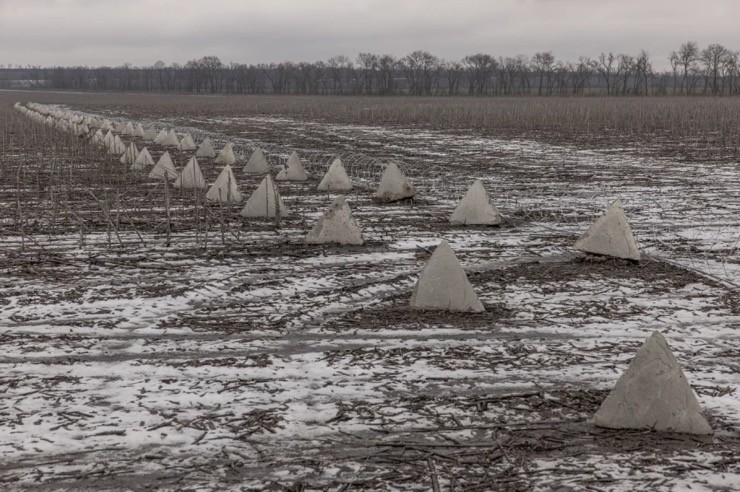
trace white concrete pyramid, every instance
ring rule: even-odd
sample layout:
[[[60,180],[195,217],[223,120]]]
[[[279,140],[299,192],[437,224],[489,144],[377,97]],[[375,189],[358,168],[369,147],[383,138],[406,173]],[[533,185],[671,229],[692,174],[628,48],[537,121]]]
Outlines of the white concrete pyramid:
[[[207,188],[207,185],[197,161],[196,157],[192,157],[178,177],[173,186],[179,189],[203,189]]]
[[[113,142],[109,145],[108,149],[108,153],[112,155],[120,155],[126,151],[126,146],[118,135],[113,136]]]
[[[179,149],[179,141],[177,135],[174,130],[175,129],[171,129],[162,140],[161,145],[166,146],[171,146]]]
[[[120,158],[120,163],[131,166],[135,163],[139,155],[139,151],[136,146],[134,142],[130,142],[130,143],[126,150]]]
[[[237,182],[230,165],[226,165],[214,183],[208,191],[206,197],[210,202],[227,203],[231,202],[236,203],[241,202],[242,197],[238,189]]]
[[[168,134],[166,130],[162,129],[157,135],[154,139],[154,143],[159,144],[161,145],[166,138],[167,138]]]
[[[340,159],[336,158],[334,160],[317,188],[318,191],[348,191],[352,189],[352,184]]]
[[[601,427],[620,429],[652,429],[658,431],[694,434],[711,434],[712,430],[704,416],[694,393],[663,336],[657,330],[645,342],[635,356],[627,370],[620,378],[595,415],[594,424]]]
[[[216,153],[212,144],[211,140],[207,137],[206,137],[198,148],[195,154],[195,157],[200,158],[212,158],[216,157]]]
[[[179,143],[179,149],[182,151],[186,151],[195,150],[197,147],[190,133],[187,133]]]
[[[485,310],[468,279],[466,274],[453,251],[444,239],[438,246],[422,270],[411,299],[411,307],[415,309],[428,310],[440,310],[462,312],[481,312]]]
[[[178,173],[173,163],[169,152],[165,152],[160,158],[147,176],[152,179],[157,179],[161,180],[166,175],[168,180],[176,178]]]
[[[481,181],[477,179],[469,188],[465,195],[459,203],[450,218],[451,224],[470,225],[496,225],[501,224],[502,219],[497,209],[491,204],[487,193]]]
[[[126,127],[126,123],[125,123],[122,121],[118,122],[117,121],[114,125],[114,128],[116,132],[117,133],[121,133],[121,134],[125,131]]]
[[[148,128],[144,131],[144,135],[143,137],[145,141],[149,142],[153,142],[157,143],[155,141],[159,135],[155,128]]]
[[[128,122],[125,126],[122,133],[129,136],[133,136],[135,131],[133,126],[131,122]]]
[[[145,132],[143,126],[139,123],[138,122],[134,130],[134,134],[133,135],[140,138],[144,138],[145,136]]]
[[[395,163],[390,163],[384,171],[378,188],[374,197],[383,201],[395,201],[414,196],[417,192],[414,186],[408,180],[404,174]]]
[[[364,244],[364,240],[361,229],[353,218],[350,206],[343,197],[338,197],[332,203],[325,213],[308,233],[304,241],[309,244],[319,244],[334,243],[346,245],[360,245]]]
[[[620,200],[616,200],[605,213],[594,222],[580,239],[575,243],[575,249],[589,253],[627,259],[640,260],[640,253]]]
[[[305,181],[308,179],[308,175],[304,169],[300,157],[295,150],[290,156],[285,167],[277,174],[275,179],[278,181]]]
[[[111,123],[110,120],[106,119],[105,119],[102,124],[101,127],[102,130],[110,130],[113,128]]]
[[[131,167],[132,170],[143,170],[150,166],[154,166],[154,162],[147,148],[145,146],[140,152],[134,163]]]
[[[214,162],[217,164],[223,164],[229,166],[236,164],[236,159],[235,155],[233,151],[233,144],[227,142],[219,152]]]
[[[269,172],[269,165],[265,156],[263,152],[260,148],[256,148],[253,152],[243,170],[244,173],[248,173],[265,174]]]
[[[288,213],[274,181],[270,175],[268,174],[249,198],[240,213],[243,217],[262,218],[275,218],[278,214],[282,217],[286,216]]]

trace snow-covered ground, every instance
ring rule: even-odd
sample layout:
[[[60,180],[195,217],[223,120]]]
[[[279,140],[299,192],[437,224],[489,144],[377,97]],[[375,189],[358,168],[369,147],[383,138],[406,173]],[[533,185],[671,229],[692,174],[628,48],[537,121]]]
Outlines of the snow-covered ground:
[[[740,408],[740,171],[737,164],[680,163],[627,149],[619,152],[432,132],[309,123],[280,118],[249,118],[219,121],[197,118],[166,123],[221,143],[232,140],[243,155],[259,144],[275,164],[295,148],[308,157],[311,182],[279,184],[290,214],[278,228],[264,222],[230,221],[224,245],[217,227],[207,251],[192,229],[175,230],[168,248],[160,231],[122,229],[111,248],[105,227],[85,233],[82,247],[79,231],[1,237],[0,318],[0,481],[10,487],[180,488],[362,488],[463,489],[588,487],[625,490],[732,489],[739,482]],[[666,335],[716,433],[711,439],[598,429],[589,420],[645,338],[657,329]],[[487,311],[476,315],[417,313],[407,307],[418,272],[439,240],[446,238],[459,257]],[[333,197],[313,190],[334,154],[346,156],[348,171],[360,186],[347,196],[369,244],[350,248],[304,246],[301,239]],[[571,250],[572,243],[597,215],[620,196],[646,259],[640,263],[589,259]],[[500,228],[458,228],[446,222],[457,200],[474,177],[482,179],[507,222]],[[390,157],[399,161],[421,192],[416,202],[382,205],[371,199],[376,170]],[[248,195],[260,179],[237,173],[241,190]],[[11,181],[4,181],[0,201],[12,205]],[[201,163],[210,181],[219,173],[218,165]],[[177,203],[185,217],[190,203],[182,196]]]

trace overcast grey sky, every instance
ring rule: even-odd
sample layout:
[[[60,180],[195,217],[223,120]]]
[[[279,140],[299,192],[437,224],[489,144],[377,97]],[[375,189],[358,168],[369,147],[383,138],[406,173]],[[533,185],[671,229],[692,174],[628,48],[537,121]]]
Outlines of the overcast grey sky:
[[[481,52],[503,56],[552,50],[558,59],[576,60],[579,55],[596,56],[602,51],[631,52],[647,49],[657,68],[667,67],[666,56],[686,40],[696,40],[702,47],[714,41],[740,51],[740,0],[385,0],[118,0],[0,0],[0,64],[67,65],[148,65],[160,60],[180,63],[207,55],[216,55],[226,62],[317,61],[342,53],[354,59],[360,50],[401,56],[421,48],[443,58],[457,60],[468,54]]]

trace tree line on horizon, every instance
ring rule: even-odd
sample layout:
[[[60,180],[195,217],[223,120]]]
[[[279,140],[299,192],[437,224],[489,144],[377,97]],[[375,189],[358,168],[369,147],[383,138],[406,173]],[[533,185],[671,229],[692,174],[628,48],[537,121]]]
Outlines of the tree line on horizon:
[[[740,95],[740,53],[716,43],[701,49],[696,42],[688,41],[668,56],[670,70],[654,71],[651,56],[644,49],[635,55],[619,53],[603,53],[596,58],[580,56],[576,62],[557,60],[551,51],[538,52],[531,56],[496,57],[481,53],[466,56],[461,61],[447,61],[421,49],[399,58],[386,54],[360,53],[354,61],[344,55],[317,62],[255,64],[223,63],[217,56],[207,56],[182,64],[158,61],[151,66],[137,67],[127,64],[117,67],[52,67],[0,68],[0,87],[16,87],[73,90],[111,90],[241,94],[354,95],[460,95],[484,96],[501,95],[607,95],[612,96],[643,95]]]

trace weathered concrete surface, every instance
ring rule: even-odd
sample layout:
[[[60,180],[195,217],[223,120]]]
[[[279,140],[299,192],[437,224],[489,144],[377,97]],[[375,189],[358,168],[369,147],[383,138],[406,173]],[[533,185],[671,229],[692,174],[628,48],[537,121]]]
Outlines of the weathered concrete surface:
[[[395,163],[391,162],[386,168],[381,178],[381,180],[375,195],[376,198],[383,201],[395,201],[414,196],[417,192],[415,187],[414,187]]]
[[[243,217],[262,218],[275,218],[278,213],[282,217],[288,214],[287,208],[285,206],[275,183],[270,175],[268,174],[249,198],[240,213]]]
[[[134,163],[131,167],[132,170],[142,170],[149,166],[153,166],[155,164],[151,155],[145,146],[139,153]]]
[[[622,375],[595,415],[593,424],[603,427],[619,429],[645,429],[692,434],[711,434],[712,430],[703,414],[695,395],[677,361],[663,336],[657,330],[646,341],[637,353],[626,372]]]
[[[343,197],[338,197],[332,203],[325,213],[308,233],[305,238],[305,242],[309,244],[322,244],[333,243],[347,245],[361,245],[365,242],[360,228],[353,217],[350,206]]]
[[[179,149],[182,151],[186,151],[195,150],[197,147],[195,143],[191,134],[187,133],[179,143]]]
[[[178,173],[173,163],[169,152],[165,152],[160,158],[150,172],[148,177],[152,179],[160,179],[167,175],[169,180],[177,177]]]
[[[206,137],[201,144],[195,153],[195,157],[200,158],[216,158],[216,153],[210,138]]]
[[[197,161],[196,157],[192,157],[178,177],[173,186],[179,189],[203,189],[207,188],[207,184],[204,178],[200,167]]]
[[[466,274],[455,254],[447,242],[443,240],[438,246],[422,270],[411,299],[411,307],[415,309],[469,312],[484,312],[484,308],[468,279]]]
[[[451,224],[468,225],[496,225],[501,224],[502,219],[497,209],[491,203],[488,195],[481,181],[477,179],[470,187],[454,211],[450,218]]]
[[[295,151],[290,155],[285,168],[278,173],[275,179],[278,181],[305,181],[309,178],[303,166],[301,160],[296,151]]]
[[[234,165],[237,161],[233,151],[233,144],[227,142],[219,152],[214,162],[217,164],[221,164],[229,166]]]
[[[243,170],[244,173],[264,174],[269,172],[269,165],[263,151],[259,148],[256,148],[253,152]]]
[[[598,218],[585,233],[575,244],[575,249],[585,252],[595,254],[635,260],[640,260],[641,256],[620,200],[618,198],[610,207],[605,214]]]
[[[242,198],[241,194],[238,189],[237,182],[230,165],[226,165],[216,180],[207,193],[206,197],[208,201],[220,203],[236,203],[241,202]]]
[[[340,159],[336,158],[332,163],[317,188],[318,191],[348,191],[352,189],[352,184],[348,175]]]

